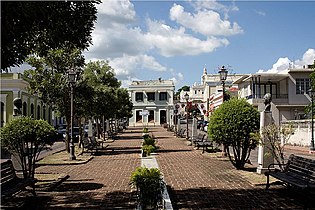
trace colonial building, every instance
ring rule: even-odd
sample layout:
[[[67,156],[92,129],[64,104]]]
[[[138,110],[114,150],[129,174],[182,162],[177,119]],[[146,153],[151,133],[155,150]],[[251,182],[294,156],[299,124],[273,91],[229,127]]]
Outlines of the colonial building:
[[[1,119],[1,128],[8,122],[13,119],[13,100],[16,98],[21,98],[22,102],[21,114],[25,116],[30,116],[35,119],[42,119],[46,120],[50,123],[52,123],[52,112],[51,107],[45,104],[35,96],[28,93],[27,88],[29,87],[29,83],[23,79],[22,74],[16,73],[1,73],[1,91],[0,89],[1,97],[1,111],[0,115]]]
[[[234,82],[239,88],[238,94],[240,98],[246,98],[249,103],[256,107],[261,112],[264,108],[263,98],[266,93],[270,93],[272,97],[271,111],[272,111],[275,123],[279,125],[283,121],[305,119],[305,107],[310,104],[310,100],[308,92],[311,87],[310,80],[310,74],[315,70],[307,68],[302,69],[290,69],[281,73],[258,73],[247,75]]]
[[[222,103],[222,83],[220,78],[220,74],[208,74],[206,68],[204,68],[203,73],[201,77],[201,84],[194,83],[194,85],[190,87],[190,91],[182,91],[180,94],[180,103],[185,105],[186,101],[184,95],[187,93],[189,96],[189,101],[197,105],[201,113],[207,121],[209,113],[212,111]],[[237,92],[238,88],[237,84],[233,82],[244,76],[244,74],[228,74],[225,82],[225,86],[226,90],[233,94],[233,93]]]
[[[139,81],[133,81],[128,90],[133,104],[133,116],[129,120],[129,125],[132,126],[150,126],[161,125],[165,123],[172,124],[173,119],[174,103],[174,92],[175,88],[174,84],[172,80],[167,80],[157,79],[159,80]]]

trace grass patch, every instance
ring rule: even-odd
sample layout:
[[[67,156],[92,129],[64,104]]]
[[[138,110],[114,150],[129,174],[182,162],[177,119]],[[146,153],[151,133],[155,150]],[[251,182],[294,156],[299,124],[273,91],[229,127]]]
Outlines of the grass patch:
[[[45,191],[49,191],[51,190],[56,186],[58,185],[63,181],[70,177],[69,176],[64,174],[50,173],[37,173],[36,175],[35,173],[35,178],[38,180],[35,185],[36,189],[36,190]]]
[[[72,164],[80,164],[85,163],[90,160],[94,156],[83,154],[83,155],[81,154],[82,150],[80,147],[79,149],[76,145],[75,150],[75,152],[76,160],[70,160],[69,155],[69,153],[65,151],[58,152],[47,156],[37,162],[37,165],[53,165]]]

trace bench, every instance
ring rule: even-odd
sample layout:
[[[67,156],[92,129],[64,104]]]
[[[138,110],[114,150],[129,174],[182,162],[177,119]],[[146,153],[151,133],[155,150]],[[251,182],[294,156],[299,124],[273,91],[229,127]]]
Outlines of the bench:
[[[287,164],[283,165],[285,166],[283,172],[279,169],[274,169],[270,168],[273,167],[277,165],[279,166],[279,164],[271,164],[268,166],[268,170],[265,174],[267,177],[267,181],[266,188],[267,190],[270,186],[269,180],[269,176],[271,176],[281,181],[285,184],[289,186],[294,186],[303,189],[307,189],[314,188],[315,186],[315,160],[291,154],[289,157]]]
[[[213,142],[208,139],[209,138],[205,138],[204,139],[205,135],[202,140],[203,141],[197,141],[195,142],[195,146],[198,150],[201,146],[202,150],[203,148],[202,153],[204,153],[206,151],[208,147],[211,147],[213,150]]]
[[[36,196],[35,188],[35,184],[38,180],[34,178],[20,178],[17,176],[11,160],[6,160],[2,162],[1,163],[1,199],[8,197],[9,197],[20,192],[24,190],[28,190],[27,187],[32,187],[32,191],[31,189],[30,191],[34,196]]]
[[[177,138],[178,137],[184,138],[185,136],[184,135],[186,130],[182,128],[176,133]]]
[[[204,138],[206,135],[201,133],[199,133],[195,139],[192,139],[192,142],[195,147],[197,144],[197,143],[202,142],[203,142]]]
[[[118,138],[118,136],[116,135],[117,134],[111,131],[106,131],[108,139],[107,137],[107,139],[117,140]]]
[[[90,137],[84,137],[82,140],[82,153],[88,152],[93,153],[93,152],[97,152],[98,148],[99,150],[99,145],[97,143],[93,142],[91,142]]]

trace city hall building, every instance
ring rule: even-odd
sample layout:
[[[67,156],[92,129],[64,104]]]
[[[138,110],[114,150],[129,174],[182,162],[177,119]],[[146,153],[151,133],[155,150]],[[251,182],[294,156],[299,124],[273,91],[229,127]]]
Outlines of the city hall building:
[[[173,80],[162,80],[160,77],[158,80],[138,81],[133,81],[128,89],[129,94],[133,104],[133,116],[129,120],[129,126],[149,126],[162,125],[166,123],[170,125],[172,122],[174,106],[174,94],[175,86]]]

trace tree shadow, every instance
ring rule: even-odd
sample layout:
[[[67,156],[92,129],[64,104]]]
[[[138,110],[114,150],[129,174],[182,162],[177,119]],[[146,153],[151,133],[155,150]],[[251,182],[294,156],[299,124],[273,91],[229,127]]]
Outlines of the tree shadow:
[[[82,210],[99,209],[135,209],[136,205],[136,196],[135,192],[116,191],[108,193],[104,192],[104,193],[89,191],[66,191],[68,192],[61,191],[63,192],[43,193],[38,194],[38,196],[25,198],[25,202],[21,209],[43,210],[42,209],[48,210],[53,209],[78,209]]]
[[[229,189],[201,188],[182,190],[175,190],[168,186],[168,190],[174,210],[181,209],[245,209],[315,209],[315,204],[312,200],[312,195],[308,195],[298,190],[290,190],[286,188],[282,188],[269,190],[265,190],[261,188],[253,189]]]
[[[103,184],[87,182],[84,183],[80,182],[73,182],[65,181],[59,185],[53,190],[52,191],[64,192],[69,191],[83,191],[94,190],[102,188],[104,186]]]

